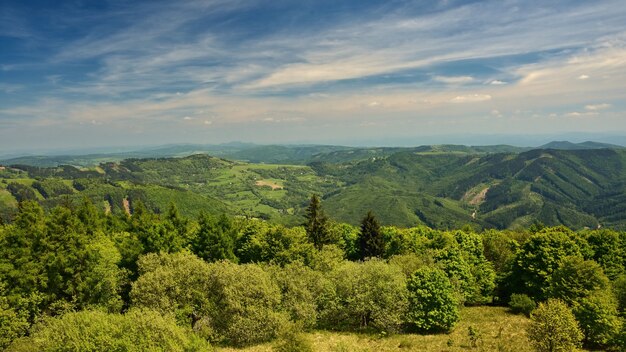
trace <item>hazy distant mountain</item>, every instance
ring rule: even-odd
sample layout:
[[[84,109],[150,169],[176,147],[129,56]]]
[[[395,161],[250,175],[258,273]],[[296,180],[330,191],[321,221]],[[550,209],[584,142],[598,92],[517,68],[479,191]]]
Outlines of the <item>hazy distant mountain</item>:
[[[578,143],[574,143],[567,141],[555,141],[542,145],[536,149],[547,149],[570,150],[575,150],[598,149],[621,149],[626,148],[619,145],[589,141]]]

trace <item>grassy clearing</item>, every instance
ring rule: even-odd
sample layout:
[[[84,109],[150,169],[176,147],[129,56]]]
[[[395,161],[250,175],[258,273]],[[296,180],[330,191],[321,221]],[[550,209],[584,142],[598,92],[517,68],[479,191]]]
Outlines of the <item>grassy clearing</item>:
[[[510,314],[506,308],[498,307],[467,307],[462,310],[461,320],[450,334],[419,335],[415,334],[406,334],[387,336],[351,333],[343,333],[324,331],[316,331],[305,334],[312,343],[315,351],[342,352],[432,351],[516,351],[521,352],[532,351],[525,333],[529,320],[524,316]],[[241,349],[227,348],[221,348],[217,351],[230,352],[272,352],[273,342]],[[468,333],[470,326],[477,332],[479,337],[474,345]]]

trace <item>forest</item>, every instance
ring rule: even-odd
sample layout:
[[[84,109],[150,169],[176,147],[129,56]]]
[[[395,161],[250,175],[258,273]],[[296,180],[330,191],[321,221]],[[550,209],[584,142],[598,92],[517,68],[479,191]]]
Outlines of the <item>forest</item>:
[[[329,217],[322,199],[314,194],[306,204],[301,225],[287,226],[248,216],[228,216],[221,212],[200,212],[195,218],[182,215],[175,203],[156,213],[140,201],[133,202],[128,211],[105,211],[86,197],[76,201],[70,198],[46,211],[37,201],[21,200],[14,215],[0,226],[0,347],[8,351],[192,351],[226,350],[266,346],[277,351],[313,351],[319,342],[311,334],[354,334],[371,337],[371,341],[399,341],[392,350],[425,350],[423,346],[411,342],[411,336],[448,336],[446,345],[435,350],[564,351],[579,349],[621,351],[626,347],[626,232],[609,229],[583,229],[575,231],[563,226],[548,227],[539,222],[520,230],[475,229],[471,224],[452,231],[420,225],[412,227],[381,225],[375,210],[364,213],[356,226]],[[451,338],[459,333],[460,318],[483,308],[486,315],[500,309],[502,319],[519,315],[522,323],[493,336],[472,324],[467,328],[465,344]],[[327,348],[332,351],[367,350],[339,344]]]

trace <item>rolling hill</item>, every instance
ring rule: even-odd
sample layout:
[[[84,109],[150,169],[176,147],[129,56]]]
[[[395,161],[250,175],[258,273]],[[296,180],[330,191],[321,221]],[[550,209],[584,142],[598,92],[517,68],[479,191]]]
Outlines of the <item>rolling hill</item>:
[[[373,210],[383,223],[407,226],[422,223],[435,228],[454,228],[469,224],[482,228],[524,228],[537,221],[550,225],[562,224],[575,228],[604,226],[626,229],[626,151],[622,149],[526,149],[503,146],[486,147],[428,146],[413,148],[357,148],[313,146],[278,146],[248,147],[232,152],[255,162],[238,161],[198,154],[177,158],[139,158],[103,162],[93,167],[60,166],[43,168],[17,164],[0,170],[0,212],[9,220],[19,199],[36,199],[48,207],[87,196],[111,212],[124,212],[124,202],[142,201],[157,212],[165,210],[170,201],[175,201],[184,214],[195,215],[202,209],[212,212],[264,218],[277,223],[297,224],[302,221],[303,211],[312,192],[322,195],[324,207],[334,220],[357,224],[368,210]]]

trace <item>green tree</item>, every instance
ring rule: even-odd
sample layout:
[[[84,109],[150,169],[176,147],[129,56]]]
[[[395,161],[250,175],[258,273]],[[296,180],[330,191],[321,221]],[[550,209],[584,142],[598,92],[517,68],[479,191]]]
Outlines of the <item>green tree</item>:
[[[611,291],[597,291],[590,295],[583,298],[574,305],[573,312],[583,332],[585,345],[593,347],[606,347],[613,343],[620,331],[621,323],[618,316],[617,303]]]
[[[313,243],[316,249],[321,250],[325,244],[331,243],[330,233],[328,227],[328,220],[321,206],[320,198],[315,194],[313,194],[305,213],[306,222],[304,224],[309,241]]]
[[[538,352],[543,352],[572,351],[581,346],[583,335],[572,312],[568,307],[565,302],[555,299],[550,299],[547,301],[539,304],[538,308],[531,314],[531,322],[528,328],[528,335],[531,342]]]
[[[27,316],[24,311],[17,310],[10,304],[8,299],[4,295],[4,284],[0,281],[0,349],[4,350],[13,340],[26,334],[30,325]]]
[[[505,288],[509,295],[512,293],[524,293],[535,299],[542,299],[546,297],[549,286],[549,279],[553,272],[559,268],[563,259],[569,256],[581,256],[580,248],[577,243],[572,238],[573,234],[560,228],[546,228],[535,234],[527,241],[522,246],[518,252],[514,261],[511,272],[504,282]]]
[[[626,274],[623,274],[616,279],[613,283],[613,289],[616,295],[617,300],[620,313],[623,315],[626,313]]]
[[[419,331],[449,331],[459,319],[459,303],[455,297],[454,290],[445,272],[439,269],[430,267],[424,267],[417,270],[408,281],[407,285],[409,294],[409,307],[406,316],[406,322]]]
[[[382,234],[380,225],[371,210],[361,221],[361,230],[359,234],[359,238],[360,258],[362,259],[373,257],[380,258],[384,254],[385,248],[384,238]]]
[[[209,262],[222,260],[226,259],[231,261],[236,262],[237,258],[234,253],[235,247],[236,233],[231,221],[224,215],[217,218],[210,216],[203,211],[198,218],[199,228],[191,242],[191,248],[193,252],[201,258]]]
[[[609,279],[607,278],[599,264],[592,260],[585,260],[581,257],[567,257],[562,262],[561,266],[555,270],[549,279],[550,286],[547,292],[550,297],[561,299],[570,305],[574,305],[582,299],[598,291],[604,291],[610,289]]]
[[[626,273],[626,269],[624,266],[626,263],[624,259],[626,256],[626,243],[621,243],[620,234],[612,230],[606,229],[589,231],[586,238],[586,239],[593,252],[593,260],[600,264],[608,277],[612,280],[616,279],[621,274]]]

